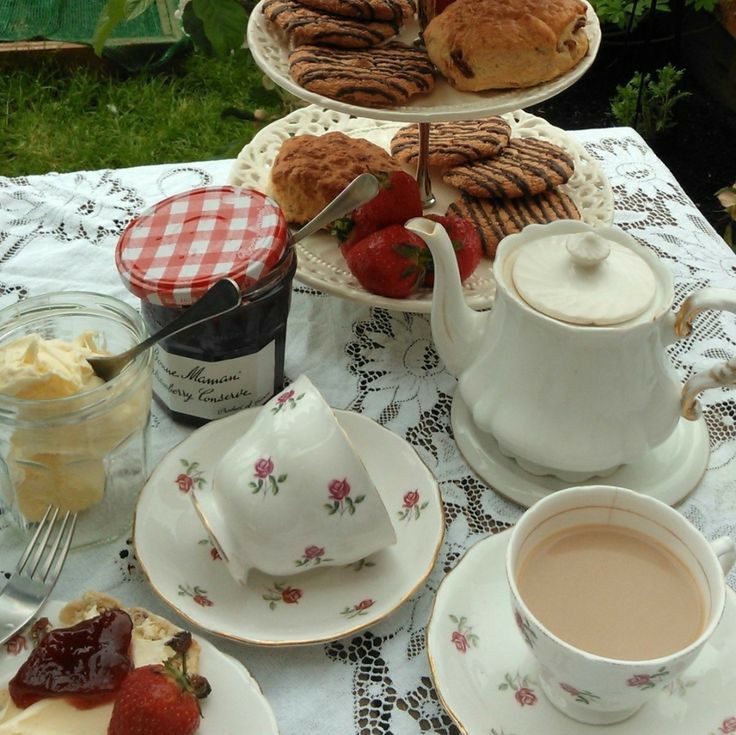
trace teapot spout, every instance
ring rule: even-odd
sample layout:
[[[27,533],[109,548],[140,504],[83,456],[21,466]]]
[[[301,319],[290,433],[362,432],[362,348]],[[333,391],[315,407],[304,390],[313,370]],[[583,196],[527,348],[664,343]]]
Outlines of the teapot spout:
[[[443,225],[428,219],[419,217],[408,221],[404,226],[423,239],[432,253],[435,273],[431,317],[432,335],[438,352],[448,371],[457,377],[471,364],[479,348],[488,315],[474,311],[465,302],[457,261],[452,244]]]

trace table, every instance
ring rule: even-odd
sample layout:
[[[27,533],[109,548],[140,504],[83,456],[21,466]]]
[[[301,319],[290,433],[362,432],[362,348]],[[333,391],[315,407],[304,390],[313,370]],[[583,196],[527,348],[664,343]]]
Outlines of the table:
[[[259,681],[276,714],[282,735],[306,732],[407,735],[423,732],[458,733],[436,699],[424,650],[424,631],[438,584],[470,545],[515,523],[522,509],[495,494],[469,469],[451,438],[449,412],[456,381],[444,369],[433,347],[428,315],[389,312],[323,294],[295,282],[287,339],[286,374],[293,379],[302,371],[312,379],[333,407],[363,412],[409,441],[438,478],[445,506],[447,533],[438,563],[423,588],[385,621],[350,638],[328,644],[272,651],[212,638],[218,647],[243,662]],[[138,301],[123,288],[111,255],[122,228],[140,210],[165,197],[198,186],[225,182],[232,161],[212,161],[0,179],[0,307],[49,290],[72,289],[103,291],[136,305]],[[693,289],[707,285],[736,288],[736,256],[703,218],[670,173],[637,133],[627,127],[574,132],[601,165],[612,183],[616,204],[615,223],[654,250],[673,272],[677,304]],[[709,538],[725,535],[736,537],[736,392],[712,389],[702,397],[712,450],[708,472],[699,486],[678,509]],[[130,538],[94,550],[73,552],[54,596],[66,600],[94,588],[177,619],[150,590],[137,563]],[[672,346],[671,357],[682,379],[736,352],[736,315],[711,312],[698,318],[695,335]],[[154,403],[151,420],[149,470],[191,430],[172,422]],[[0,570],[12,570],[21,542],[7,524],[0,525]],[[736,590],[736,571],[732,571],[727,582]],[[232,735],[243,731],[234,724]]]

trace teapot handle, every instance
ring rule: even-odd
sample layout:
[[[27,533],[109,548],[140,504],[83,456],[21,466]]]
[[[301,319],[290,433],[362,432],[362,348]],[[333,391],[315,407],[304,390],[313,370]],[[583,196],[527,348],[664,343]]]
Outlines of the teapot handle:
[[[736,384],[736,356],[707,370],[697,373],[688,379],[683,387],[680,401],[682,415],[689,420],[695,420],[701,416],[702,411],[697,396],[707,388]],[[719,288],[704,288],[688,296],[681,306],[676,316],[675,332],[678,337],[685,337],[690,335],[694,318],[701,312],[708,309],[715,309],[736,312],[736,291]]]

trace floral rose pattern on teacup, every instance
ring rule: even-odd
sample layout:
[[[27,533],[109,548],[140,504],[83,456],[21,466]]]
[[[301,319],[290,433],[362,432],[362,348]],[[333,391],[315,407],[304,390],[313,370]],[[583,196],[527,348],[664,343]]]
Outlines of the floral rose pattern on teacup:
[[[5,644],[7,653],[14,656],[18,655],[26,649],[27,642],[25,637],[22,633],[18,633],[10,638]]]
[[[211,607],[214,603],[208,598],[206,590],[198,586],[192,587],[188,585],[180,585],[178,587],[178,594],[181,596],[185,595],[191,597],[195,603],[203,607]]]
[[[214,546],[209,538],[204,538],[206,539],[201,539],[198,543],[198,545],[206,545],[211,547],[209,550],[209,554],[212,560],[221,560],[221,556],[217,548]]]
[[[521,707],[531,706],[537,703],[538,697],[532,686],[536,685],[536,681],[532,679],[529,675],[521,676],[518,671],[515,677],[508,673],[505,674],[504,681],[498,687],[499,690],[513,690],[515,699]]]
[[[518,610],[514,610],[514,618],[517,626],[529,648],[533,648],[537,637],[535,632],[528,621]]]
[[[269,609],[274,610],[279,603],[290,604],[297,604],[303,595],[302,590],[282,583],[274,582],[272,586],[266,588],[266,593],[262,595],[262,599],[269,602]]]
[[[428,506],[428,500],[420,504],[420,494],[418,490],[413,490],[405,493],[403,497],[402,509],[398,513],[398,517],[400,521],[415,519],[419,519],[422,511]]]
[[[287,408],[292,409],[296,408],[296,402],[302,399],[306,394],[302,393],[297,396],[292,388],[281,393],[275,400],[275,405],[271,408],[271,412],[275,414],[279,413],[282,409]]]
[[[187,493],[196,485],[197,488],[202,488],[206,483],[198,461],[190,462],[183,458],[179,460],[184,467],[184,471],[176,477],[175,482],[181,492]]]
[[[467,618],[463,616],[459,617],[450,613],[449,617],[456,627],[451,636],[450,641],[460,653],[466,653],[470,646],[477,647],[479,640],[478,636],[472,632],[473,628],[467,624]]]
[[[349,619],[361,615],[365,615],[367,610],[374,605],[374,599],[366,598],[354,605],[343,609],[340,614]]]
[[[566,692],[574,698],[576,702],[587,704],[591,704],[592,701],[600,698],[600,697],[587,690],[582,690],[565,683],[560,683],[560,687]]]
[[[301,567],[309,565],[316,566],[323,562],[329,562],[333,560],[325,556],[326,551],[324,547],[320,547],[316,545],[311,545],[305,548],[301,559],[295,561],[296,567]]]
[[[718,729],[718,733],[725,735],[736,733],[736,715],[733,715],[724,720],[720,727]]]
[[[663,666],[658,669],[657,673],[649,674],[637,674],[627,679],[627,685],[630,687],[636,687],[642,690],[653,688],[657,685],[659,677],[668,677],[670,672]]]
[[[347,479],[334,479],[329,482],[327,489],[329,498],[331,502],[325,503],[324,507],[330,515],[338,514],[342,517],[346,511],[351,515],[355,513],[357,505],[363,502],[365,495],[361,495],[354,498],[350,497],[351,487]]]
[[[253,480],[249,482],[249,486],[253,495],[264,491],[264,498],[268,493],[269,488],[274,496],[279,493],[281,484],[285,482],[287,478],[287,474],[282,474],[277,477],[273,474],[274,470],[274,463],[271,457],[259,459],[255,462],[253,472]]]

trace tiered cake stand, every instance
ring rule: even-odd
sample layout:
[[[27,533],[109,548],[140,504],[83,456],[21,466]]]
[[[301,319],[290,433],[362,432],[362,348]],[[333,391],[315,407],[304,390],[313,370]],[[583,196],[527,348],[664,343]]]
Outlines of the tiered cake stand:
[[[592,64],[600,44],[600,26],[595,13],[588,4],[586,31],[589,39],[589,53],[570,72],[544,84],[528,89],[471,93],[457,91],[440,78],[431,94],[415,96],[407,105],[390,108],[369,108],[333,100],[302,88],[290,78],[288,66],[289,49],[280,33],[265,17],[260,4],[251,12],[247,36],[252,55],[264,73],[285,90],[311,104],[271,124],[258,133],[237,158],[230,175],[230,183],[268,191],[271,165],[283,141],[294,135],[309,133],[316,135],[337,130],[351,136],[365,138],[387,149],[395,132],[407,123],[419,123],[421,134],[428,140],[430,123],[503,115],[512,127],[512,135],[519,137],[533,136],[549,140],[563,147],[575,160],[575,174],[562,188],[576,203],[585,222],[593,225],[610,223],[613,213],[613,199],[610,186],[595,160],[570,135],[539,118],[523,112],[522,108],[538,103],[559,93],[577,81]],[[406,300],[384,298],[365,291],[351,275],[333,237],[319,233],[299,243],[296,279],[328,293],[395,310],[427,313],[431,308],[431,290],[427,289]],[[459,196],[458,192],[438,178],[432,178],[423,155],[418,165],[418,180],[424,192],[425,211],[444,214],[448,204]],[[483,259],[477,270],[464,284],[466,302],[475,308],[487,308],[492,305],[495,289],[490,260]],[[419,24],[413,21],[405,25],[399,40],[409,45],[419,36]]]

